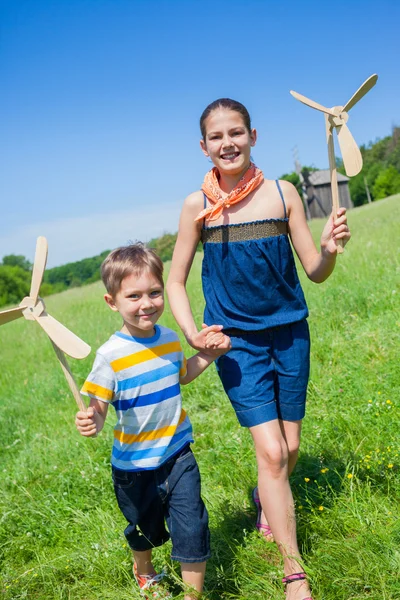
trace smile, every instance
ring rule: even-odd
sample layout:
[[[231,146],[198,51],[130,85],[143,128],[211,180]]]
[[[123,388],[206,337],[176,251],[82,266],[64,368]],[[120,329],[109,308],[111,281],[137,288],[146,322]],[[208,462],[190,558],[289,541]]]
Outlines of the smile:
[[[137,314],[138,318],[149,318],[155,315],[157,311],[154,311],[153,313],[138,315]]]
[[[241,154],[238,152],[229,152],[231,153],[227,153],[221,154],[221,158],[224,160],[231,160],[236,158]]]

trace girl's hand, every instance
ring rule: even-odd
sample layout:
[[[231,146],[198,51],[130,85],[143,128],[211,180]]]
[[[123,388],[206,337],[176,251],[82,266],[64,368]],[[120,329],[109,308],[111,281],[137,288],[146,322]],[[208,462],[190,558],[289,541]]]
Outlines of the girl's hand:
[[[75,423],[78,430],[82,436],[88,437],[97,436],[97,426],[95,420],[95,411],[93,407],[88,407],[86,411],[79,411],[76,415]]]
[[[206,344],[207,337],[210,333],[214,333],[222,331],[223,325],[216,325],[208,326],[205,324],[202,325],[202,330],[187,338],[188,343],[194,348],[200,351],[203,351],[207,353],[208,348]]]
[[[338,210],[336,219],[334,216],[333,211],[325,226],[321,236],[321,252],[326,256],[336,256],[337,252],[337,240],[341,239],[344,247],[349,240],[350,240],[351,234],[347,223],[346,208],[342,207]]]

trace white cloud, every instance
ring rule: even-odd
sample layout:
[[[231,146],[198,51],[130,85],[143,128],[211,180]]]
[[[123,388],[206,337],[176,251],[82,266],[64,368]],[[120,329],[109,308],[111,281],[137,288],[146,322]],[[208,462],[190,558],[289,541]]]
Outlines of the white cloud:
[[[143,210],[122,211],[83,217],[73,217],[66,219],[40,222],[22,226],[8,231],[6,235],[2,235],[0,239],[0,258],[9,254],[22,254],[33,262],[37,236],[46,236],[49,246],[48,260],[47,267],[60,265],[96,255],[105,250],[124,245],[130,241],[140,240],[145,242],[166,232],[172,233],[177,232],[181,203],[175,203],[166,205],[149,205]]]

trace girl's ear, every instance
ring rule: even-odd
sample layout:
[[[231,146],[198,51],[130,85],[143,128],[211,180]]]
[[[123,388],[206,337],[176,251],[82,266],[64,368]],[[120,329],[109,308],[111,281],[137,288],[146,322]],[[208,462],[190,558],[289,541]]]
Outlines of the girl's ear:
[[[200,146],[202,151],[206,157],[209,157],[209,154],[207,150],[206,144],[202,138],[200,141]]]
[[[113,311],[118,312],[118,308],[116,306],[113,298],[110,294],[106,293],[104,296],[104,298],[107,304]]]
[[[257,133],[256,129],[252,129],[250,133],[251,144],[250,142],[250,144],[252,147],[255,146],[257,139]]]

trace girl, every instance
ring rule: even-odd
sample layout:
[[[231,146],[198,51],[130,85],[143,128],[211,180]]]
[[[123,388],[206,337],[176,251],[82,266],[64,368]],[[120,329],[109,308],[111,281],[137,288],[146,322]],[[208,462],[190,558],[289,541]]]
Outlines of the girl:
[[[308,311],[296,270],[289,237],[308,277],[318,283],[327,279],[334,269],[339,238],[345,244],[350,238],[345,208],[330,217],[321,235],[320,252],[316,248],[306,221],[302,202],[294,186],[286,181],[267,180],[251,160],[250,153],[257,140],[256,130],[252,128],[248,111],[241,103],[224,98],[211,103],[202,114],[200,121],[202,150],[215,166],[206,176],[201,190],[190,194],[184,202],[167,288],[171,309],[189,344],[195,349],[212,351],[219,343],[214,337],[221,328],[231,338],[232,350],[217,360],[218,373],[241,425],[248,427],[253,438],[258,468],[258,487],[252,495],[259,508],[258,523],[276,542],[283,557],[287,600],[311,600],[310,591],[302,566],[297,541],[293,498],[288,479],[297,459],[309,371],[309,333],[306,319]],[[208,325],[214,324],[213,332],[198,331],[193,318],[185,286],[199,239],[204,245],[202,280],[206,304],[204,320]]]

